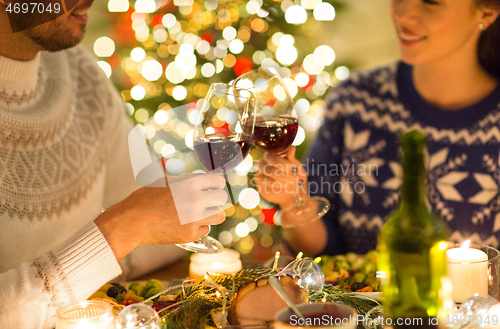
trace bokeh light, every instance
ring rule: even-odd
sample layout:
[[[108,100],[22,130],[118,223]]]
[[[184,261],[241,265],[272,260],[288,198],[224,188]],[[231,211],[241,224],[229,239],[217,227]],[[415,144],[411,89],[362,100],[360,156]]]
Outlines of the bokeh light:
[[[300,116],[304,115],[308,111],[310,107],[310,103],[307,99],[301,98],[295,102],[295,106],[294,106],[297,111],[297,114]]]
[[[318,21],[330,21],[334,19],[335,17],[335,11],[334,7],[330,4],[326,2],[324,2],[319,4],[314,8],[313,13],[314,18]]]
[[[109,57],[114,53],[115,49],[115,44],[113,40],[107,37],[100,37],[95,41],[94,46],[94,51],[97,56],[102,57]]]
[[[286,10],[285,15],[285,20],[290,24],[296,24],[296,25],[305,23],[307,19],[307,13],[305,9],[302,6],[298,5],[293,5]]]
[[[299,87],[304,87],[309,83],[310,79],[308,74],[303,72],[299,72],[295,77],[295,81]]]
[[[134,115],[137,122],[142,122],[146,121],[149,117],[149,113],[146,109],[142,108],[141,108],[137,110]]]
[[[245,223],[248,225],[250,232],[254,232],[258,227],[259,223],[254,217],[250,217],[245,220]]]
[[[167,13],[167,14],[163,16],[162,21],[163,26],[167,27],[165,28],[170,28],[174,27],[177,22],[177,21],[176,17],[172,14],[171,13]]]
[[[235,229],[235,233],[241,238],[245,237],[249,234],[250,230],[250,229],[247,223],[243,222],[236,225]]]
[[[175,155],[176,150],[174,145],[170,144],[167,144],[163,146],[161,152],[162,156],[166,158],[170,158]]]
[[[321,45],[315,49],[314,53],[317,57],[314,58],[319,58],[322,60],[322,64],[323,66],[327,66],[331,65],[334,61],[336,57],[334,50],[330,47],[326,45]]]
[[[222,35],[224,39],[230,41],[236,38],[237,34],[237,30],[232,26],[228,26],[223,30]]]
[[[243,190],[239,193],[238,199],[239,201],[241,206],[246,209],[252,209],[256,207],[259,203],[260,199],[260,197],[258,193],[255,189],[247,188]]]
[[[251,155],[249,153],[242,162],[235,168],[237,173],[243,175],[249,174],[248,173],[251,168],[253,164],[253,159]]]
[[[223,231],[219,234],[218,239],[223,245],[230,245],[232,241],[232,235],[229,231],[225,230],[226,231]]]
[[[315,75],[320,74],[324,67],[322,64],[323,63],[323,59],[322,58],[318,56],[313,54],[308,54],[305,58],[302,65],[303,65],[304,70],[308,73],[312,75]]]
[[[176,62],[171,62],[167,67],[165,72],[166,76],[167,79],[174,84],[177,84],[182,83],[185,79],[182,70],[178,67]]]
[[[104,72],[108,78],[110,77],[112,73],[112,69],[110,65],[107,62],[103,61],[98,61],[97,63],[98,65]]]
[[[130,92],[131,94],[131,96],[134,100],[139,101],[143,99],[146,95],[146,91],[144,87],[140,85],[137,85],[133,87]]]
[[[350,73],[350,70],[345,66],[340,66],[335,69],[335,77],[339,80],[345,80],[349,77]]]
[[[297,146],[303,143],[305,139],[305,133],[304,129],[300,126],[298,128],[297,134],[292,144],[292,145]]]
[[[279,46],[276,52],[276,57],[279,62],[283,65],[287,66],[293,64],[297,59],[298,55],[297,50],[294,46],[290,45],[281,45],[283,46]]]
[[[135,8],[136,12],[141,13],[153,13],[156,9],[156,4],[154,0],[137,0],[135,4]]]
[[[127,12],[129,8],[129,1],[127,0],[109,0],[108,5],[108,11],[111,12]]]
[[[141,72],[145,79],[149,81],[155,81],[157,80],[162,76],[163,72],[162,66],[158,61],[154,60],[150,60],[143,64],[142,67]]]
[[[170,158],[166,163],[165,167],[167,170],[169,172],[173,174],[181,174],[185,172],[186,165],[184,161],[180,160],[181,159]]]
[[[232,40],[229,45],[229,50],[234,54],[238,54],[242,52],[244,48],[244,45],[242,41],[238,39],[234,39],[236,40]]]
[[[131,57],[133,61],[138,63],[144,60],[146,56],[146,53],[144,49],[139,47],[135,47],[131,52]]]
[[[315,8],[318,4],[322,3],[322,0],[302,0],[301,2],[301,6],[305,9],[311,10]]]
[[[154,119],[157,124],[162,125],[166,123],[169,119],[169,115],[167,111],[163,110],[157,110],[154,115]]]
[[[181,101],[185,99],[187,95],[187,91],[185,87],[183,86],[177,86],[173,89],[172,96],[175,100]]]

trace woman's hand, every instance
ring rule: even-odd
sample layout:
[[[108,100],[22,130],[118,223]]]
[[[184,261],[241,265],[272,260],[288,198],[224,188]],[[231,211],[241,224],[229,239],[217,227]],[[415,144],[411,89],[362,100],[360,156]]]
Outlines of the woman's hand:
[[[142,187],[125,199],[102,213],[95,221],[97,225],[113,250],[118,261],[138,246],[146,244],[174,244],[191,242],[207,234],[209,230],[208,225],[222,223],[225,219],[225,212],[219,207],[226,203],[228,196],[223,189],[226,183],[224,178],[217,174],[188,174],[166,179],[168,187]]]
[[[300,198],[306,198],[308,194],[307,187],[307,175],[306,171],[299,161],[295,157],[295,147],[291,147],[287,150],[285,158],[279,157],[278,155],[266,152],[262,158],[257,164],[257,169],[254,178],[259,194],[268,201],[279,205],[282,209],[286,209],[295,206],[297,201],[296,197],[297,193]]]

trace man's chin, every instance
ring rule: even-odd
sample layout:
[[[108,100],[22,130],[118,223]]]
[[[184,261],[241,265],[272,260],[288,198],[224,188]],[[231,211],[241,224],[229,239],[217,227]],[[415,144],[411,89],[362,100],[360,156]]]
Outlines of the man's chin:
[[[66,29],[50,29],[46,31],[34,31],[28,34],[32,41],[38,45],[44,50],[48,51],[53,52],[64,50],[75,46],[81,42],[85,33],[85,25],[80,25],[80,31],[76,31],[68,28]]]

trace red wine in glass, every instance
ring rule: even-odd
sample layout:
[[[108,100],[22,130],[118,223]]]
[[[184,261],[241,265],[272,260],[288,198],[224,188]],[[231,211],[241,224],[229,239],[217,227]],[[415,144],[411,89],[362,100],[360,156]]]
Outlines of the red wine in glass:
[[[201,164],[207,171],[224,173],[232,170],[242,162],[248,154],[251,147],[251,138],[243,135],[235,133],[236,134],[225,135],[219,135],[205,136],[195,139],[193,145],[196,156]]]
[[[255,145],[264,150],[273,153],[283,153],[293,142],[296,136],[298,129],[298,123],[297,118],[280,116],[282,117],[260,117],[256,118],[253,136],[253,141]],[[251,125],[244,123],[242,129],[245,131],[252,129]]]

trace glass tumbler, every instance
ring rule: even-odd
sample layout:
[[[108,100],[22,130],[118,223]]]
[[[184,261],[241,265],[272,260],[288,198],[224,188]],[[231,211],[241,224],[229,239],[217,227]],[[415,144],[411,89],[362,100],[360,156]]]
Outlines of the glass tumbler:
[[[57,309],[56,316],[56,329],[115,329],[115,320],[112,311],[112,306],[106,302],[94,300],[89,300],[87,301],[79,302],[63,306]]]
[[[498,299],[499,295],[499,287],[500,283],[499,279],[500,253],[498,249],[486,245],[465,247],[461,247],[458,244],[450,243],[447,252],[447,273],[453,287],[452,294],[452,298],[455,303],[462,303],[469,298],[476,296],[483,296],[488,295]]]

